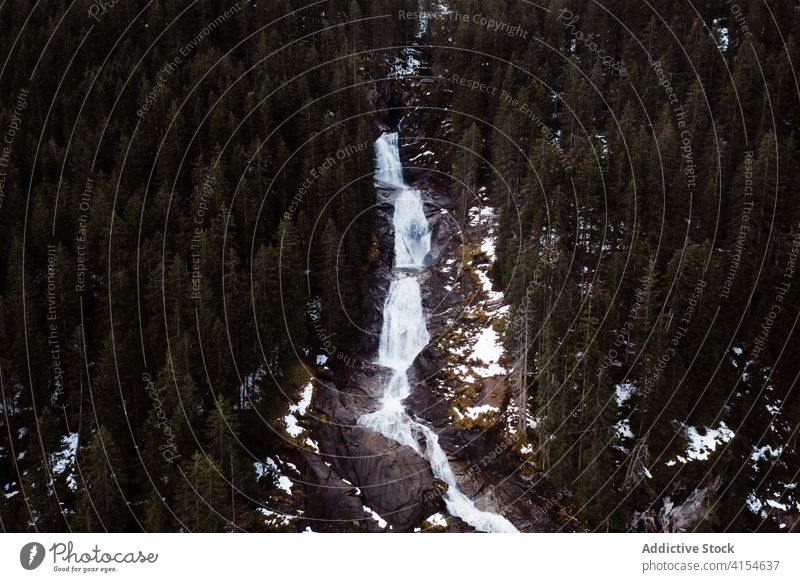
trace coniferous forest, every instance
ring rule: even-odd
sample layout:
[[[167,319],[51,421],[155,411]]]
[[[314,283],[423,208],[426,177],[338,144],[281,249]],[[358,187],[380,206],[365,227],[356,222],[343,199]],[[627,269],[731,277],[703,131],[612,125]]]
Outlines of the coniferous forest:
[[[800,13],[795,3],[757,0],[647,3],[618,0],[418,0],[55,2],[47,6],[16,0],[0,4],[0,494],[0,528],[5,532],[467,532],[472,531],[791,532],[799,529],[800,275],[800,83]]]

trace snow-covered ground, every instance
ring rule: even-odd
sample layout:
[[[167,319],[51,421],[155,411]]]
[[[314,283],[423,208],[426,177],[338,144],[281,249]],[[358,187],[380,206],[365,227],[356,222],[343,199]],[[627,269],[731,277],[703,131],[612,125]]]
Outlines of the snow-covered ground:
[[[382,529],[386,529],[387,527],[391,528],[385,520],[376,512],[367,506],[363,506],[365,513],[375,520]]]
[[[693,461],[704,461],[709,459],[712,454],[722,445],[728,442],[734,437],[734,433],[724,422],[720,422],[718,428],[711,428],[705,427],[701,429],[688,425],[684,424],[682,430],[686,445],[685,452],[677,455],[675,459],[668,460],[665,464],[668,466],[672,466],[679,462],[684,464]]]
[[[283,491],[288,495],[292,495],[293,480],[285,473],[291,472],[296,478],[299,477],[299,472],[296,466],[290,462],[284,462],[278,457],[275,459],[269,457],[263,462],[258,461],[254,462],[254,466],[258,479],[267,476],[273,477],[276,481],[277,488]]]
[[[314,380],[310,379],[303,388],[302,394],[300,400],[295,404],[290,405],[288,414],[283,418],[286,425],[286,430],[290,436],[297,438],[304,432],[303,428],[298,425],[298,417],[304,416],[307,410],[310,405],[313,394]]]
[[[79,439],[79,433],[73,432],[61,438],[61,444],[62,448],[54,452],[50,456],[50,462],[54,479],[66,473],[67,485],[73,491],[77,491],[77,482],[75,476],[75,465],[77,450]]]
[[[440,344],[444,351],[444,376],[454,378],[459,385],[455,391],[442,387],[451,404],[451,416],[456,422],[478,421],[482,424],[498,421],[503,411],[495,403],[479,402],[474,399],[484,380],[504,376],[509,372],[504,365],[504,351],[499,326],[509,309],[505,302],[503,293],[494,289],[489,272],[495,259],[496,225],[496,214],[490,206],[480,205],[469,209],[466,246],[479,252],[471,258],[465,256],[458,270],[458,278],[445,288],[466,296],[469,289],[465,282],[472,279],[475,295],[466,297],[463,308],[458,317],[450,321],[448,330]],[[457,259],[449,258],[440,271],[454,278]],[[487,198],[485,188],[480,189],[481,198]]]
[[[296,465],[279,457],[266,457],[264,462],[257,461],[253,463],[258,479],[266,477],[275,481],[275,490],[258,510],[264,517],[264,524],[269,528],[282,528],[290,525],[302,516],[303,511],[295,508],[290,514],[273,509],[277,507],[283,508],[290,507],[280,501],[294,496],[294,482],[300,478],[300,473]]]

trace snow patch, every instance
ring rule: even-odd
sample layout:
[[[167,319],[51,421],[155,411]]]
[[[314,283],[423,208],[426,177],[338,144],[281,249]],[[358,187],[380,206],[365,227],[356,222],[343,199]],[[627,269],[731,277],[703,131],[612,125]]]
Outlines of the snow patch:
[[[266,475],[274,475],[277,480],[277,487],[285,492],[289,495],[292,495],[292,491],[293,481],[282,472],[278,463],[269,456],[264,463],[258,461],[254,462],[254,466],[258,479]],[[294,465],[288,464],[295,469]]]
[[[298,417],[302,417],[306,412],[311,402],[313,394],[313,379],[307,382],[303,389],[303,392],[299,401],[289,407],[289,412],[284,418],[287,433],[294,438],[299,437],[305,430],[298,424]]]
[[[754,492],[750,492],[747,497],[745,502],[747,507],[752,513],[757,514],[762,510],[763,504],[757,497]]]
[[[474,372],[485,378],[505,374],[507,370],[498,363],[503,354],[503,350],[501,345],[499,336],[495,330],[491,327],[487,327],[481,333],[478,339],[472,348],[473,352],[471,358],[483,363],[484,366],[473,368]]]
[[[635,390],[635,385],[630,382],[625,382],[620,384],[615,385],[615,395],[618,406],[621,406],[631,397]]]
[[[427,150],[423,152],[414,157],[409,159],[410,162],[416,161],[419,157],[434,155],[433,151]]]
[[[306,438],[305,440],[305,444],[312,450],[317,453],[321,452],[320,451],[318,444],[318,443],[310,438]]]
[[[385,529],[389,524],[376,512],[372,509],[366,506],[363,506],[364,511],[370,515],[374,519],[382,529]]]
[[[614,425],[615,430],[617,437],[621,439],[630,438],[634,438],[634,434],[630,426],[630,420],[626,418],[619,421]]]
[[[262,507],[257,509],[265,518],[264,522],[268,526],[286,526],[290,524],[294,518],[294,516],[279,513],[271,510],[265,507]]]
[[[79,438],[79,432],[73,432],[61,438],[61,449],[50,454],[50,461],[54,477],[58,477],[74,466],[75,462]],[[67,485],[70,490],[77,491],[77,484],[74,471],[70,471],[67,476]]]
[[[770,499],[766,501],[766,504],[773,508],[785,511],[787,510],[787,506],[784,504],[777,502],[773,500]]]
[[[684,426],[684,435],[687,439],[688,447],[686,453],[690,460],[707,460],[716,449],[718,445],[729,442],[734,437],[734,432],[728,428],[724,422],[720,422],[719,428],[715,429],[706,428],[706,433],[702,436],[694,426]]]
[[[488,237],[483,240],[483,242],[481,246],[481,250],[493,263],[496,259],[496,242],[494,237]]]
[[[11,482],[5,484],[3,488],[4,498],[9,499],[13,497],[19,493],[19,490],[12,489],[16,484],[16,482]]]
[[[447,527],[448,523],[446,519],[442,513],[438,512],[428,517],[426,521],[433,527]]]
[[[464,414],[468,417],[473,420],[477,420],[481,416],[485,414],[495,413],[499,413],[499,408],[486,404],[480,406],[472,407],[467,408]]]
[[[770,445],[765,445],[761,447],[754,447],[750,459],[755,462],[774,459],[780,456],[783,451],[783,447],[781,446],[774,448]]]

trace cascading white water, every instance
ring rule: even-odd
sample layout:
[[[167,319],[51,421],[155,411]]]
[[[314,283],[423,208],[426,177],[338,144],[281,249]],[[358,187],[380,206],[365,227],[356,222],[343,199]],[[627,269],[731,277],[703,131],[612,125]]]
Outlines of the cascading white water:
[[[430,250],[430,229],[424,211],[419,191],[411,189],[403,188],[394,203],[395,208],[393,220],[393,224],[395,231],[395,262],[394,267],[396,271],[416,271],[424,269],[426,262],[426,258]]]
[[[413,274],[425,269],[430,248],[430,231],[419,191],[407,187],[403,181],[397,132],[381,135],[375,145],[377,170],[376,178],[400,189],[394,203],[395,253],[394,269],[397,276],[391,284],[384,307],[384,315],[379,348],[379,363],[395,371],[384,390],[381,408],[360,418],[358,423],[411,448],[430,462],[433,474],[449,486],[444,498],[449,512],[479,530],[490,532],[517,532],[516,528],[506,519],[500,515],[479,510],[470,499],[459,490],[445,453],[439,444],[437,434],[427,426],[412,419],[405,409],[403,402],[411,390],[406,371],[430,340],[423,312],[419,283]],[[419,444],[419,435],[425,440],[424,451]]]
[[[383,365],[404,372],[413,360],[431,339],[426,328],[421,299],[420,288],[416,278],[409,276],[403,276],[392,282],[385,304],[384,318],[379,348],[379,362]]]
[[[381,181],[388,183],[399,188],[404,188],[405,186],[402,174],[402,167],[399,155],[398,137],[397,133],[382,134],[375,144],[376,160],[376,178]]]
[[[425,261],[430,248],[430,231],[419,191],[407,188],[403,180],[397,133],[388,133],[381,136],[376,142],[375,147],[377,163],[376,178],[401,190],[394,203],[393,225],[395,232],[395,271],[418,271],[425,268]]]

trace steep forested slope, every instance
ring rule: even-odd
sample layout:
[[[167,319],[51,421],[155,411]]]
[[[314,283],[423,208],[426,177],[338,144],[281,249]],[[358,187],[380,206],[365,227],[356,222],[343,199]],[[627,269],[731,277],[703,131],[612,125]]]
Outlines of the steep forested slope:
[[[555,483],[570,488],[578,517],[594,529],[689,529],[776,530],[794,528],[798,515],[796,438],[800,409],[796,391],[798,288],[795,273],[798,248],[797,149],[797,16],[790,4],[707,2],[702,3],[556,2],[537,3],[452,1],[429,28],[439,92],[452,94],[453,175],[467,192],[483,183],[501,212],[494,280],[512,305],[504,336],[512,369],[508,379],[528,415],[520,415],[535,462]],[[477,13],[496,20],[496,29],[467,17]]]
[[[373,187],[374,139],[399,127],[407,181],[422,189],[433,236],[431,266],[421,291],[432,341],[413,365],[414,388],[405,407],[436,429],[466,492],[526,529],[791,531],[798,522],[797,394],[798,208],[798,19],[792,3],[706,1],[699,3],[570,0],[249,2],[57,3],[46,8],[17,0],[0,6],[0,104],[0,528],[15,531],[387,530],[381,511],[404,512],[389,522],[403,528],[459,531],[464,525],[440,515],[442,489],[420,457],[395,449],[383,459],[401,476],[415,475],[412,490],[365,465],[355,450],[386,450],[376,433],[343,437],[382,388],[373,362],[391,259],[388,192]],[[379,480],[371,498],[352,477]]]
[[[305,381],[303,363],[327,336],[346,347],[356,341],[366,287],[365,271],[372,234],[372,111],[365,82],[371,56],[361,51],[401,35],[403,26],[375,16],[387,12],[386,2],[243,2],[57,3],[46,6],[14,1],[0,6],[3,149],[0,263],[0,469],[2,529],[13,530],[176,530],[263,529],[263,519],[255,511],[280,480],[266,458],[282,447],[283,416]],[[307,314],[317,299],[324,310],[325,334],[318,333]]]

